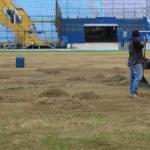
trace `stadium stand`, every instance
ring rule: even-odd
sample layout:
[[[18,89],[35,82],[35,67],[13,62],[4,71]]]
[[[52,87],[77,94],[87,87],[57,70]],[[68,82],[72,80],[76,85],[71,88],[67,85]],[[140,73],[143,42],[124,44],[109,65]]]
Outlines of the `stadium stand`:
[[[0,42],[16,42],[24,44],[25,46],[31,44],[31,41],[34,41],[37,45],[48,44],[55,44],[63,42],[67,45],[71,43],[84,43],[88,41],[85,37],[85,28],[91,30],[97,31],[92,33],[92,42],[94,38],[99,38],[97,34],[106,29],[115,30],[117,34],[115,40],[106,41],[108,42],[112,41],[117,43],[122,41],[124,31],[128,32],[127,33],[127,41],[131,31],[136,28],[139,30],[149,30],[150,26],[147,22],[147,19],[150,15],[150,4],[149,0],[129,0],[131,1],[123,0],[65,0],[0,0],[0,23],[2,23],[0,26]],[[63,40],[66,39],[66,41]]]
[[[9,27],[14,31],[20,40],[20,41],[22,44],[26,42],[26,41],[30,41],[30,43],[31,45],[31,41],[35,41],[39,44],[43,44],[42,43],[36,35],[31,33],[32,34],[28,34],[25,32],[30,30],[29,25],[29,24],[33,24],[32,23],[26,14],[23,9],[15,9],[14,5],[13,4],[10,0],[6,0],[8,1],[0,1],[0,17],[1,15],[0,20],[0,22],[4,25],[8,26]],[[15,13],[15,15],[18,15],[21,19],[21,23],[18,24],[13,22],[14,18],[8,14],[8,11],[11,11]]]
[[[59,0],[59,4],[62,12],[62,17],[65,18],[96,18],[94,17],[98,16],[102,17],[105,16],[103,8],[101,2],[101,0],[76,0],[76,2],[75,2],[71,0],[70,1],[66,0]]]
[[[142,18],[147,15],[147,10],[146,8],[148,4],[146,4],[147,2],[147,0],[129,0],[131,1],[123,0],[101,0],[101,2],[105,11],[106,17],[115,17],[119,19],[133,19]]]
[[[14,37],[16,36],[15,33],[11,30],[12,29],[8,27],[4,25],[3,26],[0,22],[0,32],[1,34],[0,38],[0,42],[15,42],[17,39]]]
[[[35,24],[37,32],[36,34],[39,38],[40,40],[48,42],[58,42],[59,40],[57,30],[54,21],[55,21],[56,11],[56,1],[38,0],[31,0],[33,1],[25,0],[12,0],[12,1],[16,8],[23,8],[23,9],[29,17],[31,21]]]

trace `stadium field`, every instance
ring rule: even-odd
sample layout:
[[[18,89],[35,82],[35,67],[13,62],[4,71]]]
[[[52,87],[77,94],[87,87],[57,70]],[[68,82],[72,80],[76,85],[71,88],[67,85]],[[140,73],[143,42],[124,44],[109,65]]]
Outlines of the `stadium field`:
[[[129,93],[129,71],[127,64],[128,53],[126,51],[122,52],[118,51],[94,52],[86,52],[11,52],[1,52],[0,55],[0,136],[0,150],[86,150],[150,150],[150,91],[149,87],[143,86],[140,87],[139,92],[140,98],[136,99],[130,98]],[[17,56],[25,57],[25,68],[15,68],[15,61]],[[150,83],[150,70],[145,70],[145,76]],[[150,58],[150,50],[147,53],[147,58]]]

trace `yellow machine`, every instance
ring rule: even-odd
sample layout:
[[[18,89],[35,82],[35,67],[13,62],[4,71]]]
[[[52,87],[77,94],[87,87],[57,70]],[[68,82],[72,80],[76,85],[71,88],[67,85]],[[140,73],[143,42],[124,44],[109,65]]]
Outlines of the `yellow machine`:
[[[45,42],[41,41],[35,33],[31,31],[31,27],[33,23],[32,22],[29,18],[28,16],[22,8],[18,8],[16,9],[11,1],[12,0],[0,0],[0,23],[1,23],[6,26],[7,26],[12,29],[15,33],[19,40],[14,43],[21,44],[22,44],[24,48],[30,45],[33,45],[33,43],[40,46],[41,45],[45,45],[52,44],[52,42]],[[16,23],[11,20],[10,16],[8,16],[7,12],[8,10],[13,11],[17,14],[20,19],[20,23]]]

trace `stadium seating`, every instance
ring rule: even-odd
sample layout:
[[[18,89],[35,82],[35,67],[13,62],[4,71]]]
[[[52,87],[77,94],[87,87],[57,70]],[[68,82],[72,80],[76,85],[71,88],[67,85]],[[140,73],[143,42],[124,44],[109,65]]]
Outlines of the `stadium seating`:
[[[39,40],[50,42],[57,42],[59,41],[58,36],[54,22],[56,14],[56,1],[52,0],[51,1],[45,0],[12,0],[12,1],[16,8],[23,8],[26,13],[29,17],[30,19],[36,26],[37,33],[35,34],[41,39]]]
[[[38,30],[37,36],[41,39],[40,40],[48,42],[50,41],[57,42],[58,40],[58,35],[56,31],[56,27],[54,23],[41,23],[43,24],[39,23],[35,23],[36,26]]]
[[[119,19],[132,19],[143,18],[143,16],[146,16],[146,0],[129,0],[131,1],[123,0],[101,0],[101,2],[103,6],[106,16],[107,17],[115,17]]]
[[[61,10],[63,18],[69,18],[67,17],[72,18],[86,18],[86,17],[90,18],[101,17],[105,16],[101,3],[101,0],[76,0],[76,2],[73,0],[59,0],[59,3]]]
[[[146,0],[129,0],[131,1],[123,0],[75,0],[77,1],[71,0],[58,0],[62,15],[63,18],[86,18],[107,17],[115,17],[119,19],[124,19],[143,18],[143,16],[146,16]],[[58,42],[59,40],[57,30],[55,23],[56,13],[56,0],[11,0],[17,9],[18,13],[22,14],[21,18],[22,17],[24,12],[26,15],[24,19],[25,19],[26,25],[24,27],[24,31],[28,30],[28,28],[27,24],[31,25],[31,23],[35,23],[37,32],[33,33],[35,34],[34,39],[38,39],[38,37],[41,41],[54,42]],[[15,32],[14,28],[6,35],[6,31],[9,31],[3,28],[8,28],[8,27],[0,25],[1,37],[0,41],[7,41],[10,39],[12,42],[13,40],[15,35],[14,31]],[[10,1],[4,0],[3,1],[7,7],[7,3]],[[22,38],[24,35],[24,33],[22,33]],[[22,10],[18,8],[23,8]],[[32,37],[34,35],[31,35],[31,39]],[[4,29],[4,32],[1,31]],[[29,17],[28,19],[26,18]]]
[[[15,34],[9,27],[5,26],[0,23],[0,34],[1,32],[0,38],[0,42],[15,42],[16,39]]]
[[[12,17],[10,20],[9,16],[8,18],[6,12],[9,10],[16,11],[13,4],[12,4],[11,0],[6,0],[8,1],[0,1],[0,17],[1,15],[0,20],[0,22],[4,25],[11,28],[16,34],[18,36],[19,40],[19,41],[17,39],[17,42],[19,42],[23,44],[25,45],[26,44],[31,44],[31,40],[32,42],[35,41],[40,45],[44,43],[43,42],[39,40],[39,39],[35,34],[31,33],[29,33],[25,32],[30,30],[29,24],[30,25],[32,24],[30,20],[26,14],[23,9],[17,9],[17,14],[19,14],[19,18],[21,18],[21,23],[17,24],[12,22]],[[7,32],[7,35],[9,35],[9,32],[5,31]]]
[[[105,17],[105,12],[103,8],[103,6],[101,0],[96,0],[95,3],[95,5],[98,10],[98,17]]]

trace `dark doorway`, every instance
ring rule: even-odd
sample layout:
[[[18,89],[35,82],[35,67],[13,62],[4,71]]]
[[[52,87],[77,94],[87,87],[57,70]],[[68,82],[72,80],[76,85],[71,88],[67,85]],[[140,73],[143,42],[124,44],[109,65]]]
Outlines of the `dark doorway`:
[[[116,26],[91,26],[89,27],[90,26],[84,28],[85,42],[118,42],[118,27]]]

